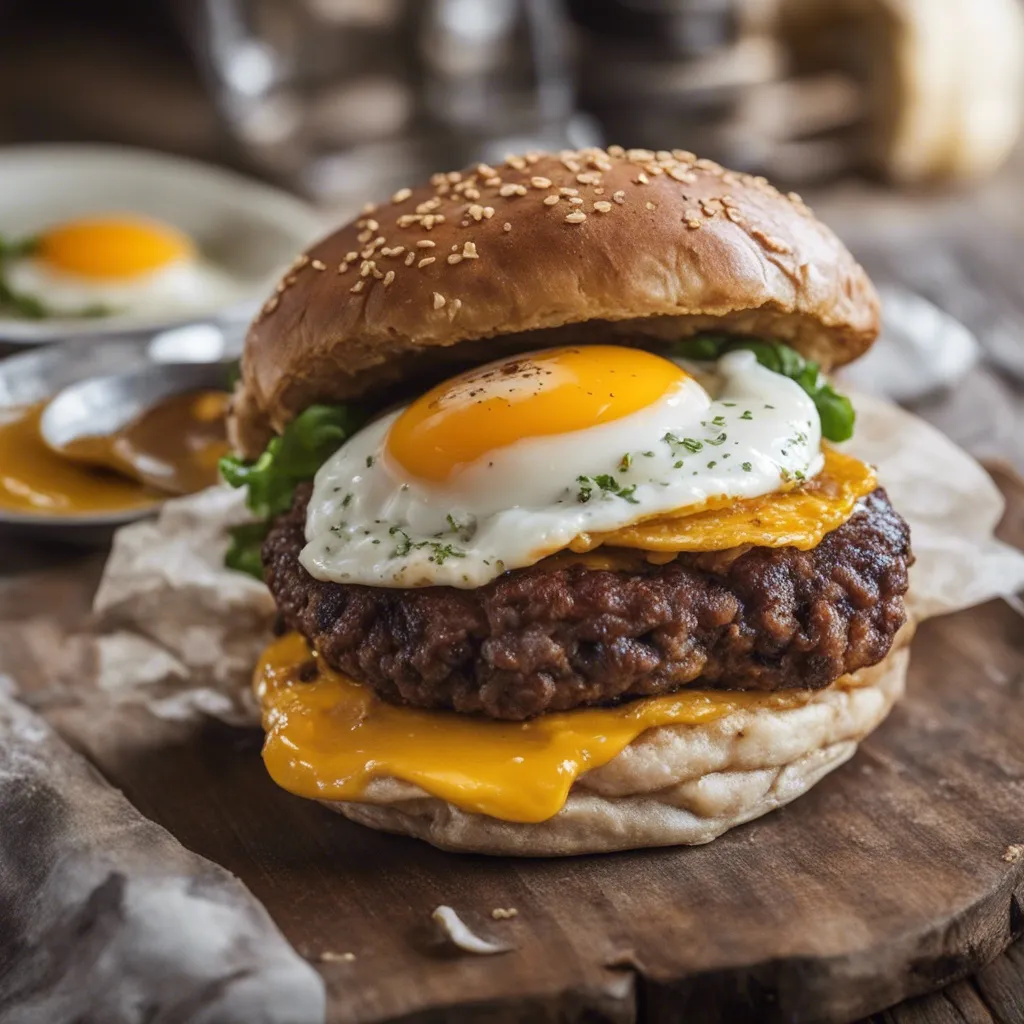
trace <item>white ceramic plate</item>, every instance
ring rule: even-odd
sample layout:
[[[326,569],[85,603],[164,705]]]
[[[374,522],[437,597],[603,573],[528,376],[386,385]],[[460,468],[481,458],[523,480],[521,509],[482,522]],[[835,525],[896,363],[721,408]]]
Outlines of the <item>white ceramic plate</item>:
[[[55,319],[34,321],[0,317],[0,341],[32,344],[116,333],[141,333],[207,317],[242,318],[252,314],[270,289],[277,274],[301,250],[324,231],[324,223],[315,210],[294,196],[230,172],[186,159],[118,146],[50,145],[0,148],[0,233],[10,237],[30,236],[53,222],[98,212],[131,212],[159,219],[179,228],[195,240],[203,255],[241,283],[240,298],[228,308],[190,310],[180,315],[154,318],[136,313],[89,319]]]

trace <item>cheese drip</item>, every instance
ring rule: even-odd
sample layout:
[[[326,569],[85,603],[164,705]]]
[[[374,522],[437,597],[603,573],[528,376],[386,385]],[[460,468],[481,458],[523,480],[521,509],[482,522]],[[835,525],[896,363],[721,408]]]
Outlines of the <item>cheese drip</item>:
[[[314,656],[302,637],[291,633],[269,646],[257,666],[253,683],[262,707],[266,739],[262,756],[272,778],[281,788],[308,799],[363,802],[372,779],[389,777],[405,781],[464,810],[514,822],[541,822],[557,814],[577,777],[610,761],[646,730],[658,726],[693,726],[712,722],[740,709],[787,709],[803,705],[811,695],[804,691],[780,692],[684,690],[667,696],[645,698],[613,708],[584,709],[545,715],[526,722],[501,722],[468,715],[388,705],[367,688],[315,660],[317,671],[313,682],[301,682]]]

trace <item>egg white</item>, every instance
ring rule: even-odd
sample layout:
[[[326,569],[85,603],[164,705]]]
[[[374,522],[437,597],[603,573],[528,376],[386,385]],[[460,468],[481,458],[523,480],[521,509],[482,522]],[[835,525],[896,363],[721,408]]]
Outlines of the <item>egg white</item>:
[[[378,419],[345,443],[318,471],[307,513],[306,544],[300,556],[301,564],[319,580],[391,587],[446,585],[477,588],[509,569],[531,565],[546,554],[565,548],[580,533],[611,531],[650,517],[698,505],[712,497],[750,498],[782,489],[793,481],[817,475],[822,467],[820,418],[811,399],[798,384],[761,366],[750,351],[735,351],[717,363],[719,385],[715,399],[692,377],[668,391],[659,401],[635,413],[603,425],[553,436],[528,438],[492,452],[459,476],[456,486],[435,486],[403,473],[385,452],[388,432],[401,410]]]
[[[95,278],[62,272],[37,259],[23,259],[12,264],[7,271],[8,282],[15,291],[35,297],[57,315],[75,316],[92,306],[100,306],[110,310],[112,315],[133,314],[158,315],[184,313],[215,308],[236,301],[242,293],[239,283],[222,270],[202,260],[187,258],[145,274],[126,278]]]

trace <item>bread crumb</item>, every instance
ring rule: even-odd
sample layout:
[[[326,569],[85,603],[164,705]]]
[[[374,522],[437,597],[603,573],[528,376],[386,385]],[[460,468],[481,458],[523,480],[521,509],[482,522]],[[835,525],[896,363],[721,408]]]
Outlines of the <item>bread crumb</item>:
[[[353,962],[356,958],[355,954],[351,952],[341,952],[325,951],[319,955],[319,961],[325,963],[346,962]]]
[[[1005,849],[1002,859],[1008,863],[1016,863],[1024,859],[1024,844],[1011,844]]]
[[[492,910],[491,915],[492,919],[497,920],[504,920],[513,918],[518,915],[518,910],[513,907],[511,908],[496,908]]]
[[[490,942],[474,934],[451,907],[442,905],[436,908],[431,915],[433,920],[438,926],[444,936],[454,945],[463,951],[480,955],[488,955],[509,952],[510,946]]]

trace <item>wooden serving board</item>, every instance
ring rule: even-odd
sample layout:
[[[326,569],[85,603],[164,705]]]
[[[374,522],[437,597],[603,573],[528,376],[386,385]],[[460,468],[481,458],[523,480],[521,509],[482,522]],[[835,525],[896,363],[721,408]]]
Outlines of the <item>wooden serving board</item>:
[[[60,732],[140,809],[191,848],[234,871],[251,888],[298,950],[318,964],[328,987],[330,1024],[390,1021],[686,1021],[690,1024],[731,1022],[849,1022],[909,996],[941,987],[987,963],[1024,931],[1024,672],[1024,617],[1000,601],[923,624],[914,642],[908,696],[852,760],[791,806],[727,834],[708,846],[550,861],[519,861],[447,854],[413,840],[377,834],[275,788],[261,767],[258,732],[167,724],[139,710],[107,716],[77,706],[52,686],[64,636],[81,627],[99,564],[95,559],[8,587],[0,596],[0,670],[14,676]],[[452,905],[480,934],[515,946],[498,956],[456,955],[436,943],[429,916],[438,904]],[[1024,545],[1024,485],[1005,474],[1000,481],[1011,502],[1002,535]],[[493,908],[516,908],[514,919],[493,921]]]

